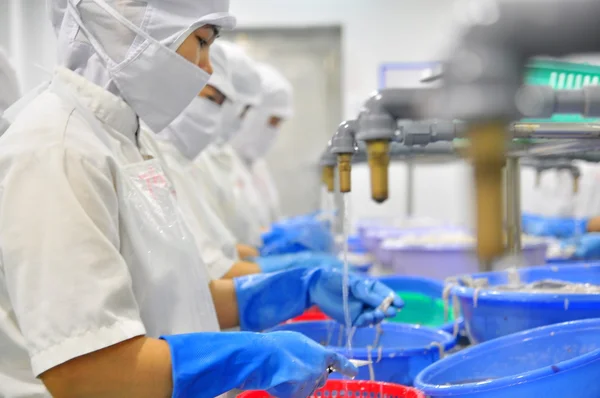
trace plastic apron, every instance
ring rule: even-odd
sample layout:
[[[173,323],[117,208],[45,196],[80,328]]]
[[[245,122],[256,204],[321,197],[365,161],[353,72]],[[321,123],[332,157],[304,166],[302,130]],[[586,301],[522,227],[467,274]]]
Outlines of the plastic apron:
[[[176,202],[174,189],[157,160],[140,161],[132,164],[126,164],[118,158],[119,153],[115,153],[115,163],[116,190],[119,202],[120,251],[128,266],[131,276],[133,289],[148,336],[155,337],[162,335],[198,332],[219,331],[219,326],[204,265],[201,261],[192,236],[185,223]],[[68,87],[54,83],[50,89],[67,102],[73,104],[92,129],[94,135],[111,148],[106,129],[90,110],[81,105]]]
[[[199,183],[200,177],[196,168],[192,162],[186,159],[182,160],[176,158],[184,158],[171,143],[162,143],[158,140],[147,130],[143,129],[139,136],[143,148],[153,157],[161,161],[163,165],[167,165],[166,173],[170,180],[174,183],[179,194],[177,198],[181,206],[185,208],[184,214],[191,215],[186,217],[187,225],[194,224],[194,234],[201,234],[195,238],[199,242],[198,249],[202,251],[202,241],[211,244],[216,243],[222,252],[233,261],[238,260],[235,238],[211,208],[207,202],[202,200],[206,195],[203,186]]]
[[[255,194],[249,193],[246,187],[252,185],[251,177],[247,171],[245,176],[240,170],[239,165],[236,161],[233,149],[226,145],[222,147],[212,146],[206,149],[197,165],[206,173],[210,175],[212,187],[209,191],[214,191],[215,201],[224,222],[238,240],[243,243],[258,246],[262,245],[261,232],[262,224],[256,213],[258,198]]]

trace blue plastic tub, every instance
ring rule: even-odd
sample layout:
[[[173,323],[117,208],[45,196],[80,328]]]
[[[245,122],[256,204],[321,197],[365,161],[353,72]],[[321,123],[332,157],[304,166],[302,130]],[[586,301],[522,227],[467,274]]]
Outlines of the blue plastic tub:
[[[469,348],[452,355],[430,366],[418,375],[415,381],[415,386],[431,398],[453,397],[470,398],[528,398],[532,397],[581,398],[600,398],[600,384],[598,380],[600,373],[600,319],[591,319],[547,326],[510,335]]]
[[[418,293],[424,295],[432,297],[434,299],[442,299],[444,285],[440,282],[436,280],[426,278],[402,276],[389,276],[378,278],[378,280],[393,290],[397,292],[401,291],[406,292]],[[438,328],[448,333],[454,334],[455,322],[448,322]],[[459,331],[464,328],[464,320],[461,316],[457,321],[459,327]]]
[[[429,365],[440,359],[441,352],[440,347],[445,351],[451,350],[456,345],[456,339],[451,335],[440,330],[409,325],[390,323],[381,324],[383,331],[380,338],[381,350],[375,349],[370,350],[370,356],[367,347],[373,345],[376,335],[376,329],[372,327],[368,328],[356,329],[352,342],[352,349],[350,356],[346,348],[346,337],[343,326],[333,321],[322,321],[318,322],[303,322],[278,326],[270,331],[293,331],[301,333],[323,345],[327,345],[342,354],[358,360],[373,360],[372,365],[376,381],[389,382],[405,385],[412,385],[417,374]],[[369,366],[359,368],[358,380],[370,380]],[[333,373],[330,378],[343,378],[339,374]]]
[[[533,328],[581,319],[600,318],[600,295],[586,294],[551,294],[508,292],[496,292],[488,290],[479,291],[476,304],[474,299],[475,289],[456,285],[451,291],[451,295],[456,295],[459,300],[468,336],[474,344]],[[518,271],[522,282],[528,283],[545,279],[554,279],[582,283],[600,284],[600,263],[581,263],[568,265],[548,265],[540,267],[525,268]],[[477,278],[487,277],[490,285],[499,285],[508,283],[508,272],[504,271],[470,275]]]

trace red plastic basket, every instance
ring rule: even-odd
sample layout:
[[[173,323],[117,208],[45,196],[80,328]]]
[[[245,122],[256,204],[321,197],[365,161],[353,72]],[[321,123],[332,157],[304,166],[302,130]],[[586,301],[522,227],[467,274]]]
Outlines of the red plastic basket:
[[[342,396],[357,398],[363,397],[374,398],[425,398],[424,394],[415,389],[399,385],[388,383],[368,381],[354,381],[330,380],[323,388],[316,391],[311,397],[326,397],[330,398],[335,396],[339,397]],[[260,391],[250,391],[239,395],[238,398],[271,398],[266,392]]]
[[[310,321],[323,321],[331,319],[322,312],[321,312],[319,308],[314,306],[305,311],[302,315],[287,321],[284,323],[292,323]]]

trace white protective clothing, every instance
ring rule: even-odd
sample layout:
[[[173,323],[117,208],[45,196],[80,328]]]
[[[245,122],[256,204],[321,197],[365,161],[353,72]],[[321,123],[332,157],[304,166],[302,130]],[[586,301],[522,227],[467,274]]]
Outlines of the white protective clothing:
[[[236,133],[240,131],[242,123],[242,115],[247,106],[254,107],[259,104],[261,97],[261,78],[258,68],[258,64],[249,57],[242,48],[235,44],[223,41],[220,44],[229,63],[232,75],[232,81],[236,96],[235,101],[227,102],[223,108],[223,120],[220,132],[215,143],[218,145],[222,145],[230,141]]]
[[[111,2],[119,11],[102,0],[68,0],[66,7],[66,16],[62,21],[59,35],[60,61],[70,69],[76,71],[95,83],[122,97],[134,110],[139,117],[154,131],[161,131],[171,123],[191,101],[208,81],[209,74],[175,53],[180,44],[195,30],[206,24],[214,24],[230,28],[234,26],[236,20],[227,13],[228,1],[210,0],[201,1],[185,0],[174,2],[156,0],[145,2],[137,0],[115,0]],[[57,12],[64,10],[64,0],[57,0]],[[156,101],[155,96],[160,96],[163,101]]]
[[[264,158],[259,158],[250,165],[250,172],[257,192],[258,192],[260,201],[264,204],[260,208],[266,208],[268,212],[267,218],[269,225],[280,219],[282,215],[280,204],[279,193],[275,181],[267,163]]]
[[[143,159],[136,144],[139,123],[135,110],[124,101],[70,70],[59,68],[49,88],[37,97],[22,110],[4,136],[0,146],[0,205],[3,211],[0,217],[0,313],[7,315],[0,318],[0,397],[48,397],[48,392],[36,377],[43,372],[69,360],[143,334],[153,337],[170,334],[218,330],[218,323],[208,286],[208,276],[175,200],[175,194],[158,161]],[[111,4],[119,6],[119,11],[134,20],[135,11],[143,12],[161,6],[162,1],[140,2],[114,0]],[[207,1],[181,0],[191,17],[205,21]],[[108,13],[101,21],[125,37],[123,26],[116,27]],[[172,72],[167,64],[147,64],[167,75]],[[140,29],[135,28],[134,38],[149,40]],[[157,103],[166,102],[168,98],[156,93],[152,97]],[[77,9],[90,7],[97,2],[84,0]],[[70,13],[60,27],[70,26],[65,21],[74,21]],[[86,75],[85,61],[78,72]],[[162,10],[176,8],[171,1]],[[189,28],[187,24],[178,27],[182,32]],[[88,14],[81,18],[91,24]],[[222,9],[226,11],[228,2],[224,0]]]
[[[260,99],[261,82],[256,63],[249,58],[242,49],[231,43],[221,42],[219,43],[231,74],[230,79],[235,90],[234,101],[226,101],[222,108],[223,120],[222,127],[214,143],[198,156],[195,162],[200,183],[203,187],[203,198],[239,242],[257,246],[262,244],[261,231],[263,224],[255,210],[258,205],[258,195],[252,192],[245,197],[243,192],[249,190],[243,186],[252,186],[252,178],[237,155],[227,143],[231,134],[236,132],[235,126],[227,126],[227,122],[233,119],[238,120],[233,124],[240,124],[240,115],[244,107],[248,105],[255,106]],[[237,169],[241,169],[243,173],[233,173]]]
[[[12,104],[20,98],[20,90],[18,82],[17,74],[9,60],[7,55],[0,47],[0,135],[2,135],[8,128],[10,124],[3,116],[4,111]]]
[[[258,106],[250,110],[239,133],[232,138],[231,144],[244,160],[251,163],[265,155],[272,146],[277,137],[278,129],[269,125],[269,119],[273,116],[286,120],[293,116],[293,90],[289,81],[274,68],[264,64],[259,64],[258,69],[261,77],[262,87],[261,101]]]
[[[258,206],[256,211],[260,216],[261,222],[265,228],[280,218],[281,214],[279,196],[275,182],[264,157],[273,144],[280,130],[268,124],[270,117],[274,116],[285,120],[293,117],[293,91],[290,82],[273,68],[267,65],[261,64],[258,68],[261,76],[263,93],[260,104],[254,109],[250,110],[240,132],[232,139],[231,144],[245,162],[252,177],[254,190],[258,198]]]
[[[212,194],[206,199],[215,212],[239,242],[255,246],[263,245],[261,236],[263,228],[267,227],[256,210],[260,205],[258,195],[253,186],[252,177],[238,155],[228,143],[220,146],[214,145],[207,148],[197,159],[195,164],[199,169],[199,174],[203,176],[202,182],[206,192]]]
[[[155,138],[148,130],[143,129],[140,141],[144,153],[161,161],[176,189],[183,213],[194,235],[198,248],[212,280],[222,278],[231,268],[238,259],[236,247],[236,239],[219,218],[204,197],[207,193],[202,181],[202,176],[193,161],[214,139],[220,126],[221,118],[221,106],[204,97],[196,97],[184,112],[169,126]],[[230,69],[222,51],[216,41],[211,48],[211,60],[213,71],[209,84],[219,90],[227,97],[227,101],[234,98],[235,93],[231,83]]]
[[[583,161],[574,161],[573,163],[579,170],[580,174],[577,193],[574,189],[573,177],[570,171],[553,169],[545,170],[540,176],[539,181],[536,181],[536,171],[531,168],[523,168],[522,175],[522,212],[530,214],[551,217],[575,218],[577,219],[594,217],[600,215],[600,168],[597,164]]]
[[[207,269],[209,277],[213,280],[222,278],[239,259],[237,254],[236,239],[214,212],[207,202],[203,200],[205,190],[193,161],[181,153],[171,141],[160,136],[157,137],[146,129],[142,129],[140,140],[143,152],[161,162],[169,179],[173,182],[177,195],[177,199],[187,224],[191,230],[202,259]]]

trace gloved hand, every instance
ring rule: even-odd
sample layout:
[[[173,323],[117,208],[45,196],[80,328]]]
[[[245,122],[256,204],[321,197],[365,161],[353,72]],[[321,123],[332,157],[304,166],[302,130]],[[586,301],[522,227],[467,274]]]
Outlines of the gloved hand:
[[[587,260],[596,259],[600,258],[600,233],[589,233],[584,235],[566,240],[561,245],[563,250],[570,248],[574,248],[574,257],[578,259]]]
[[[524,233],[535,236],[544,236],[562,238],[569,238],[581,233],[585,233],[587,229],[588,219],[563,218],[553,217],[547,217],[528,214],[524,214],[522,217],[522,228]]]
[[[349,377],[356,377],[358,370],[346,358],[295,332],[251,333],[241,332],[201,333],[160,337],[169,344],[172,362],[173,386],[173,398],[212,398],[234,389],[247,390],[266,390],[270,395],[278,397],[308,397],[314,390],[323,386],[329,374],[326,368],[331,367],[338,372]]]
[[[331,252],[334,246],[334,240],[332,235],[329,221],[321,217],[314,215],[309,215],[286,220],[273,224],[270,231],[262,235],[263,246],[260,250],[261,256],[266,256],[280,254],[286,254],[306,251],[325,252]]]
[[[341,323],[345,322],[342,290],[343,276],[340,270],[296,268],[291,270],[268,274],[251,275],[234,279],[236,291],[241,329],[245,330],[262,331],[301,314],[308,308],[316,304],[327,315]],[[403,307],[404,303],[391,289],[377,281],[350,273],[348,282],[350,318],[353,326],[362,327],[381,322],[386,317],[394,317],[398,309]],[[376,308],[391,294],[395,295],[392,305],[384,312]]]
[[[300,252],[301,253],[296,253],[281,255],[275,255],[271,256],[254,258],[253,261],[259,265],[263,273],[267,273],[280,271],[299,267],[312,268],[318,267],[328,269],[339,269],[343,268],[343,262],[336,257],[326,253]]]

